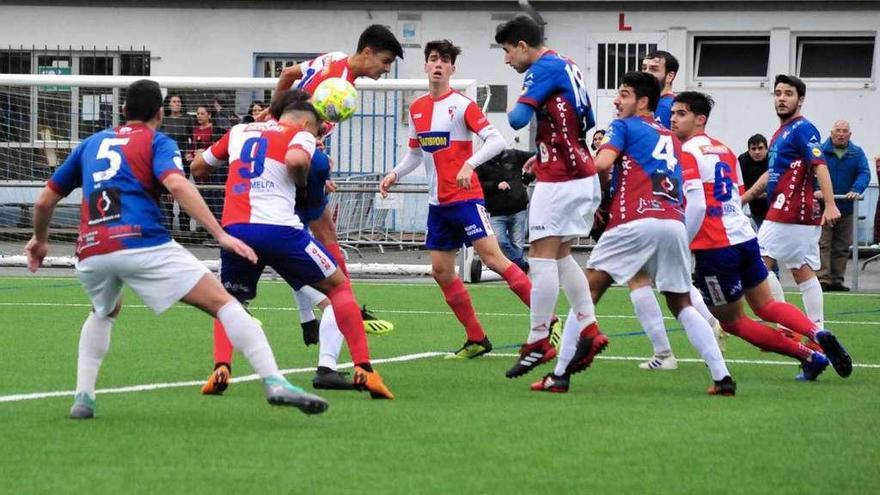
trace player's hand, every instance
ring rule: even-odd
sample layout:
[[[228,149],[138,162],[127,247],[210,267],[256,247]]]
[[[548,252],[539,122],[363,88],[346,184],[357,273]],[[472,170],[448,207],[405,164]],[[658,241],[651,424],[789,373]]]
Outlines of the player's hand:
[[[387,198],[389,193],[389,189],[396,183],[397,177],[397,173],[392,171],[384,177],[379,186],[379,192],[383,198]]]
[[[266,107],[268,108],[265,108],[261,111],[255,116],[254,117],[255,122],[264,122],[269,120],[270,116],[270,108]]]
[[[459,187],[466,190],[470,190],[471,186],[471,180],[473,173],[474,168],[469,162],[465,161],[465,162],[460,169],[456,177],[456,180]]]
[[[225,233],[216,239],[221,247],[222,248],[246,259],[255,264],[257,263],[258,258],[253,249],[242,241],[228,234]]]
[[[510,189],[510,185],[505,181],[503,181],[498,184],[498,189],[502,191],[505,191]]]
[[[330,193],[335,193],[338,187],[336,183],[332,180],[329,179],[325,181],[325,192],[329,194]]]
[[[527,160],[523,167],[523,174],[529,174],[534,175],[534,169],[537,164],[537,154]]]
[[[845,198],[848,200],[854,201],[858,199],[859,197],[859,193],[852,191],[845,195]]]
[[[821,191],[814,191],[814,198],[821,201],[823,199],[823,195]]]
[[[25,251],[28,259],[28,270],[35,273],[42,264],[44,259],[48,253],[48,242],[42,242],[33,237],[32,237],[25,247]]]
[[[821,223],[822,225],[826,225],[833,226],[839,220],[841,216],[840,212],[834,203],[826,205],[825,209],[822,216]]]

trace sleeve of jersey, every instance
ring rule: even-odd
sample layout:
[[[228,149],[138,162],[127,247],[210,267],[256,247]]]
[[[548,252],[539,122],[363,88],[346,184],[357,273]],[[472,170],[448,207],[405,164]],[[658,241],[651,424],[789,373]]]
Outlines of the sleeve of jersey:
[[[414,148],[410,148],[402,160],[396,165],[392,171],[396,174],[398,179],[403,177],[415,170],[418,166],[422,164],[423,158],[421,148],[416,147]]]
[[[798,134],[801,141],[802,151],[803,155],[809,157],[809,160],[812,165],[826,165],[823,152],[821,146],[821,141],[819,131],[812,125],[807,126],[801,126],[800,131]]]
[[[471,131],[477,134],[480,134],[482,130],[492,125],[491,124],[475,102],[471,102],[468,106],[465,111],[464,117],[467,128]]]
[[[682,151],[681,156],[681,161],[684,190],[687,191],[693,188],[697,188],[702,189],[702,180],[699,169],[698,163],[694,155],[686,151]]]
[[[225,133],[222,137],[205,151],[202,156],[208,165],[212,167],[219,167],[228,161],[229,156],[228,149],[231,130]]]
[[[409,126],[409,133],[408,148],[419,148],[420,146],[418,139],[417,133],[412,116],[412,112],[410,111],[408,116]]]
[[[482,147],[470,157],[467,161],[475,167],[484,163],[503,152],[507,145],[506,141],[498,130],[494,126],[490,125],[481,130],[479,134],[484,141]]]
[[[295,149],[300,149],[306,152],[311,159],[314,156],[316,145],[315,137],[310,133],[304,131],[300,131],[292,138],[288,145],[288,150]]]
[[[610,124],[608,131],[601,141],[599,150],[608,149],[620,154],[621,154],[626,147],[626,141],[627,127],[623,120],[617,119]]]
[[[536,63],[530,69],[524,81],[522,94],[516,101],[520,103],[524,103],[537,109],[554,93],[556,86],[552,73]]]
[[[153,159],[152,164],[153,174],[160,182],[165,179],[168,175],[175,173],[184,174],[180,151],[175,141],[163,134],[157,133],[153,141]]]
[[[65,197],[76,188],[81,186],[82,178],[81,159],[83,150],[86,144],[85,140],[71,152],[65,161],[54,173],[47,183],[47,187],[59,195]]]

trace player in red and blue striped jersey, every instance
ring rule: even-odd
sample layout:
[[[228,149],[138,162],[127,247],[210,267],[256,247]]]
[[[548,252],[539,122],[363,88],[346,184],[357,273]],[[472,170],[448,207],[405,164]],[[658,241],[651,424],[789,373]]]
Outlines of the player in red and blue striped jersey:
[[[180,152],[173,140],[157,131],[162,121],[162,96],[158,83],[142,79],[126,88],[125,125],[95,133],[77,146],[51,178],[35,205],[34,235],[26,247],[30,271],[37,271],[48,251],[48,227],[56,204],[76,188],[82,188],[81,223],[77,246],[76,273],[92,301],[92,311],[83,325],[80,338],[75,401],[70,414],[75,419],[94,418],[97,374],[109,346],[112,326],[121,309],[122,285],[128,285],[155,313],[162,313],[180,299],[218,318],[228,328],[230,338],[244,353],[263,380],[268,401],[273,404],[294,406],[308,413],[321,413],[327,408],[326,402],[291,385],[280,373],[263,331],[241,306],[194,256],[174,241],[162,226],[158,198],[161,190],[167,189],[187,212],[207,229],[225,251],[251,264],[258,260],[254,251],[243,242],[223,231],[194,186],[183,175]]]
[[[789,303],[774,300],[767,282],[767,271],[762,261],[755,233],[742,209],[740,196],[743,189],[736,155],[723,143],[705,133],[705,127],[714,102],[705,94],[694,92],[685,92],[676,96],[672,109],[671,125],[673,131],[683,142],[682,162],[686,200],[685,220],[696,262],[696,282],[713,314],[719,319],[724,330],[745,340],[762,349],[793,357],[802,363],[803,372],[798,377],[804,380],[815,380],[829,363],[825,356],[746,316],[743,310],[743,296],[758,316],[765,320],[781,324],[815,341],[838,363],[835,368],[844,371],[841,376],[848,376],[852,361],[832,333],[818,327],[798,309]]]
[[[525,127],[536,115],[538,126],[536,140],[538,155],[528,163],[537,179],[529,210],[530,274],[532,281],[530,331],[526,341],[520,348],[519,359],[507,372],[509,378],[521,376],[555,356],[556,352],[548,337],[559,292],[561,287],[572,308],[564,327],[563,339],[576,339],[579,333],[594,341],[597,353],[607,341],[599,331],[586,277],[571,254],[571,244],[576,237],[589,235],[595,211],[601,202],[601,192],[596,169],[586,144],[586,132],[595,124],[592,110],[581,71],[573,61],[560,55],[544,45],[542,29],[528,16],[518,16],[497,27],[495,41],[503,47],[505,62],[519,73],[525,73],[522,93],[507,119],[514,129]],[[570,346],[562,345],[563,353],[573,348],[573,341]]]

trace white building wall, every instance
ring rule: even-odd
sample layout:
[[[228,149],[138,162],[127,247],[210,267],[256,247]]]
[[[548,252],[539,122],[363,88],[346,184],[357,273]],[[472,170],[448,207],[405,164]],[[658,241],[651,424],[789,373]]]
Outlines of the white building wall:
[[[515,102],[522,77],[503,64],[501,49],[491,47],[495,24],[490,11],[396,10],[267,10],[211,9],[0,6],[4,29],[0,31],[0,49],[6,46],[145,47],[153,54],[152,75],[248,76],[254,72],[254,53],[352,51],[362,28],[371,23],[383,23],[398,29],[398,12],[422,13],[417,42],[448,37],[465,49],[458,65],[458,75],[485,83],[509,85],[508,104]],[[618,12],[545,12],[548,44],[580,63],[595,100],[596,40],[624,40],[647,36],[659,36],[682,65],[674,90],[697,89],[711,93],[718,102],[709,129],[737,150],[744,150],[747,137],[758,131],[770,137],[778,124],[771,103],[771,90],[769,82],[699,84],[693,81],[693,35],[762,34],[771,36],[769,73],[794,72],[794,36],[798,34],[830,34],[857,33],[875,35],[880,21],[880,7],[874,11],[749,11],[747,2],[741,11],[626,11],[626,23],[633,31],[618,32]],[[864,147],[870,158],[880,155],[880,98],[875,84],[880,51],[875,49],[874,78],[870,84],[809,82],[804,112],[823,132],[839,118],[851,121],[854,141]],[[422,77],[421,49],[407,48],[405,60],[399,66],[399,77]],[[514,135],[501,114],[491,116],[510,140]],[[598,104],[600,127],[613,117]]]

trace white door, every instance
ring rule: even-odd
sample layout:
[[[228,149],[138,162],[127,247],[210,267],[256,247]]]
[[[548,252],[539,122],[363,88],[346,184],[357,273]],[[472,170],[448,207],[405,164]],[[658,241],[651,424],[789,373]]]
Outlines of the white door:
[[[613,104],[619,80],[627,71],[640,70],[642,58],[651,51],[666,49],[667,33],[648,33],[616,32],[605,34],[596,34],[588,38],[587,54],[589,61],[586,68],[585,80],[589,89],[598,128],[607,129],[608,124],[617,117]]]

